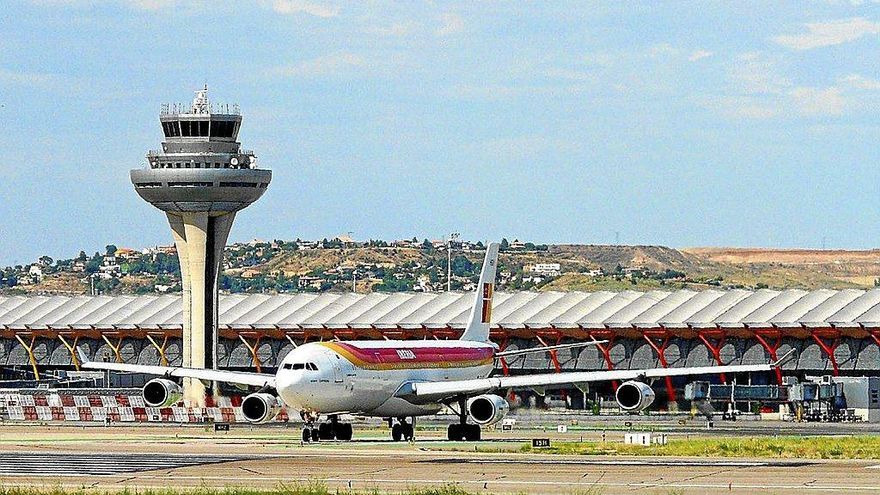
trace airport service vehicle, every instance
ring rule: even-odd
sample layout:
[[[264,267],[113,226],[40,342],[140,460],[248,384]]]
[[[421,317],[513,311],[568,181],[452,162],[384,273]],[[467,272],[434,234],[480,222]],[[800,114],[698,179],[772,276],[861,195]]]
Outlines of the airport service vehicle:
[[[276,374],[95,362],[91,362],[80,352],[83,368],[150,374],[161,376],[148,382],[143,389],[144,402],[153,407],[164,407],[180,401],[181,389],[175,379],[188,378],[250,386],[260,388],[243,399],[241,412],[249,422],[262,423],[272,420],[283,405],[299,411],[304,421],[303,441],[326,439],[350,440],[353,434],[351,424],[339,422],[340,415],[349,414],[388,418],[393,440],[413,439],[415,417],[435,414],[446,405],[458,414],[459,422],[448,426],[448,439],[453,440],[480,440],[481,427],[500,422],[510,410],[502,391],[527,388],[541,390],[554,387],[615,380],[622,381],[616,391],[616,399],[623,411],[638,412],[652,405],[655,395],[648,381],[658,377],[768,371],[778,366],[782,360],[768,364],[550,373],[515,376],[491,376],[496,359],[521,354],[595,345],[604,341],[591,341],[502,352],[489,338],[493,296],[499,244],[489,243],[468,322],[459,340],[411,340],[314,342],[300,345],[284,357]]]

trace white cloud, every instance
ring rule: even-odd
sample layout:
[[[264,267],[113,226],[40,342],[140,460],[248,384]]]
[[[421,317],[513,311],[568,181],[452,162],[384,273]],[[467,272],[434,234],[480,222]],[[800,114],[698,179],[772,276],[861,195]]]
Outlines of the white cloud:
[[[303,0],[273,0],[272,5],[272,9],[277,13],[286,15],[299,14],[305,14],[323,18],[328,18],[337,16],[341,9],[337,6]]]
[[[778,44],[798,50],[804,50],[850,42],[871,34],[880,34],[880,23],[870,21],[862,17],[843,19],[824,22],[810,23],[805,24],[808,32],[796,35],[783,35],[772,38]]]
[[[365,30],[367,33],[390,37],[401,37],[413,34],[418,31],[420,27],[417,23],[410,21],[404,22],[396,22],[390,25],[381,27],[370,27]]]
[[[293,65],[278,67],[270,71],[271,74],[287,77],[317,77],[347,72],[353,69],[359,70],[368,68],[369,65],[365,59],[357,55],[347,52],[339,52],[304,61]]]
[[[756,52],[749,52],[738,56],[729,70],[729,76],[736,92],[747,94],[780,94],[792,86],[791,81],[778,73],[775,60]]]
[[[46,85],[51,83],[55,80],[54,76],[50,74],[11,70],[0,68],[0,83],[12,85]]]
[[[679,49],[674,47],[668,43],[662,43],[655,45],[651,46],[648,50],[648,56],[652,58],[669,57],[673,57],[679,54]]]
[[[691,55],[687,58],[691,62],[695,62],[702,59],[712,56],[713,52],[702,49],[698,49],[691,53]]]
[[[774,98],[739,95],[737,96],[725,96],[717,98],[709,98],[701,102],[705,107],[719,112],[730,117],[752,119],[766,119],[775,117],[781,114],[783,110],[779,102]]]
[[[788,92],[795,109],[799,113],[806,116],[841,115],[846,107],[847,102],[840,89],[836,87],[821,88],[805,87],[797,87]]]
[[[854,89],[863,90],[880,90],[880,80],[867,78],[858,74],[850,74],[839,78],[838,79],[838,84]]]
[[[446,13],[441,16],[442,26],[435,32],[439,36],[445,36],[458,33],[464,30],[465,24],[461,16],[454,13]]]

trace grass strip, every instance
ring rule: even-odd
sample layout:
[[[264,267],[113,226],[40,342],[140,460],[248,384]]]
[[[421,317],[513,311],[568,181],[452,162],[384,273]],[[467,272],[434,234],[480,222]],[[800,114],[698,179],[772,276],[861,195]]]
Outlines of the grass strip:
[[[689,457],[732,457],[755,458],[818,459],[880,459],[880,435],[858,435],[856,436],[790,436],[768,437],[734,437],[675,439],[670,439],[667,445],[655,445],[645,446],[616,443],[582,442],[556,442],[549,448],[534,449],[530,444],[523,446],[519,451],[527,453],[540,453],[574,455],[672,456]]]

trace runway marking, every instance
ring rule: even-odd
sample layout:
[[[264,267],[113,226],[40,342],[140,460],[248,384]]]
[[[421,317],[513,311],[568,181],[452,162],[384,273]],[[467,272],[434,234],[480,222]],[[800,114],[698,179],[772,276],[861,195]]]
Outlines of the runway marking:
[[[165,469],[169,469],[227,462],[253,460],[251,456],[193,455],[172,455],[157,453],[124,454],[112,453],[71,454],[67,453],[60,454],[44,452],[36,453],[18,453],[2,452],[0,456],[0,475],[11,476],[31,476],[35,475],[56,476],[78,476],[89,475],[106,476]]]

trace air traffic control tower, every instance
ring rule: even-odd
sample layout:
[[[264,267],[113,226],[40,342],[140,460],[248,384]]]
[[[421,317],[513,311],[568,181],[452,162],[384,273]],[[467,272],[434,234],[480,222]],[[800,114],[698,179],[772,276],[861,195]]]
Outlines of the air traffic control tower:
[[[131,170],[130,178],[139,196],[165,213],[171,228],[180,261],[183,295],[183,367],[217,368],[218,282],[224,248],[237,211],[246,207],[262,196],[271,180],[271,171],[257,168],[254,152],[242,150],[237,138],[242,118],[236,106],[214,109],[208,100],[206,88],[197,92],[191,106],[163,105],[160,120],[165,138],[161,151],[148,151],[146,169]],[[184,397],[194,407],[205,406],[206,387],[201,381],[186,379],[184,383]]]

